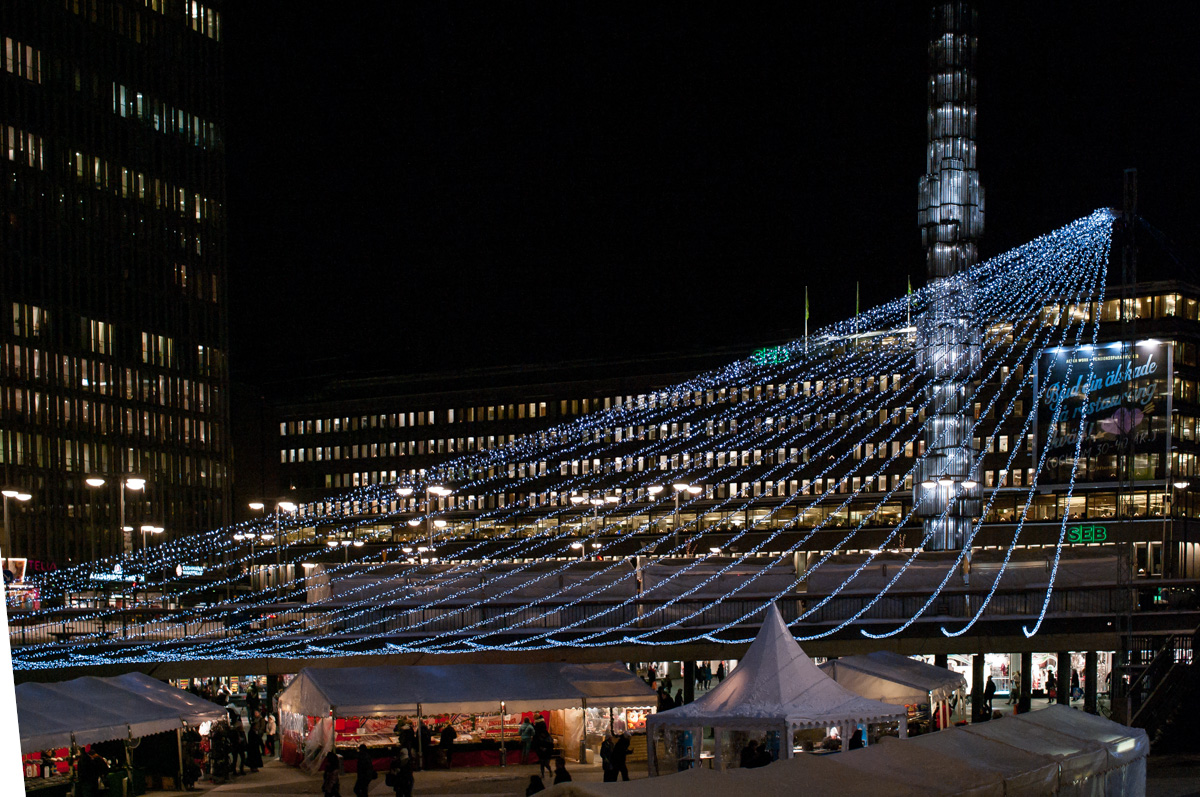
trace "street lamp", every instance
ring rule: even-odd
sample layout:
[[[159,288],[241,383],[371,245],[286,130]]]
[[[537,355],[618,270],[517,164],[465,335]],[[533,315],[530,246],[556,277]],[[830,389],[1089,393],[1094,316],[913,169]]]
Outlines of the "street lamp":
[[[429,485],[425,487],[426,497],[426,509],[427,533],[430,548],[434,546],[433,528],[435,524],[440,528],[444,528],[447,522],[443,521],[432,521],[430,509],[433,495],[440,497],[445,497],[452,494],[454,491],[441,485]]]
[[[281,517],[282,513],[295,514],[298,510],[298,505],[290,500],[275,500],[274,505],[274,533],[261,533],[261,539],[265,541],[274,541],[275,545],[276,570],[275,579],[276,596],[278,597],[282,579],[281,547],[283,540],[281,525]],[[249,508],[261,514],[265,512],[266,502],[257,500],[249,503]],[[251,545],[251,560],[253,563],[254,551],[254,535],[250,533]]]
[[[32,495],[16,488],[4,488],[0,493],[3,497],[3,524],[4,528],[3,537],[3,557],[6,559],[11,557],[11,546],[8,503],[9,499],[15,499],[23,503],[31,500]]]
[[[702,492],[702,488],[685,482],[677,482],[672,484],[674,492],[673,496],[674,500],[674,517],[673,521],[675,544],[677,548],[680,542],[679,515],[680,498],[685,492],[693,496],[697,495]]]
[[[132,546],[132,538],[126,538],[124,533],[133,531],[132,527],[125,525],[125,490],[141,491],[145,489],[147,481],[144,477],[133,475],[125,475],[117,479],[119,499],[119,528],[122,534],[122,546],[127,553]],[[107,483],[107,479],[99,474],[86,477],[85,481],[88,486],[94,488],[104,487]],[[123,544],[128,539],[128,545]]]

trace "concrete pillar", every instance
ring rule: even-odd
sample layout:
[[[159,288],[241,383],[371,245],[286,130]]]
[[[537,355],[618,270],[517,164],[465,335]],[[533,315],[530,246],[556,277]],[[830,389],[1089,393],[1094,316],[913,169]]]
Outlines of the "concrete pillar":
[[[1058,668],[1056,675],[1056,702],[1061,705],[1069,705],[1070,699],[1071,671],[1071,656],[1069,651],[1059,651],[1057,654]]]
[[[695,698],[695,690],[696,664],[694,660],[684,660],[682,671],[683,687],[683,698],[685,704],[693,702]]]
[[[972,722],[978,722],[985,721],[988,717],[984,703],[984,688],[985,684],[984,665],[984,654],[974,654],[972,658],[972,683],[971,690]]]
[[[943,668],[948,668],[948,654],[939,653],[934,655],[934,665]]]
[[[1030,707],[1032,684],[1032,652],[1024,652],[1020,654],[1020,690],[1017,709],[1018,713],[1026,713],[1030,711]]]
[[[1096,651],[1086,651],[1085,656],[1084,693],[1084,710],[1089,713],[1097,714],[1097,707],[1098,655]]]

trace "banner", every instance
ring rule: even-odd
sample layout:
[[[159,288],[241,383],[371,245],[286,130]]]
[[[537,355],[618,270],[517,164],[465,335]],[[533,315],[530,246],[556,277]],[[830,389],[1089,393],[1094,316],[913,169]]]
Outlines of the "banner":
[[[1082,415],[1085,420],[1076,481],[1118,481],[1118,452],[1126,453],[1126,478],[1139,480],[1164,479],[1169,413],[1170,368],[1168,344],[1151,341],[1132,345],[1116,343],[1076,349],[1060,348],[1044,353],[1039,361],[1038,386],[1047,385],[1038,408],[1034,460],[1046,449],[1046,461],[1038,480],[1042,483],[1064,483],[1070,480]],[[1062,401],[1057,423],[1050,425],[1056,405]]]

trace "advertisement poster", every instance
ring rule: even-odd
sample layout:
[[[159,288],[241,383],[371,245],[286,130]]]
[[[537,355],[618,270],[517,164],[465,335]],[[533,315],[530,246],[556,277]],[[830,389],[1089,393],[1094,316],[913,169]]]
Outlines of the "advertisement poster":
[[[1070,480],[1082,415],[1084,422],[1076,481],[1117,481],[1120,453],[1124,452],[1127,479],[1144,480],[1165,478],[1165,452],[1169,415],[1170,366],[1168,344],[1149,341],[1130,346],[1117,343],[1076,349],[1060,348],[1044,353],[1039,363],[1038,388],[1046,387],[1037,408],[1036,458],[1045,450],[1046,460],[1038,479],[1041,483],[1064,483]],[[1050,425],[1058,401],[1064,402],[1056,423]]]

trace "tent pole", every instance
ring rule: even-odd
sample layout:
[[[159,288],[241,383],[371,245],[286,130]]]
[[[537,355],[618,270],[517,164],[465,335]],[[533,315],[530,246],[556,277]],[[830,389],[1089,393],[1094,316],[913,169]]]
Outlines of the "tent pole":
[[[782,747],[782,757],[790,760],[793,756],[793,731],[790,723],[785,722],[781,741]],[[715,731],[714,733],[714,743],[715,741]]]
[[[714,770],[719,772],[724,770],[723,749],[721,735],[721,728],[713,726],[714,744]]]
[[[908,738],[907,713],[899,719],[899,738],[904,739]]]
[[[586,763],[586,719],[587,703],[585,697],[581,699],[581,736],[579,744],[579,762],[581,766]]]
[[[506,764],[505,724],[505,716],[506,710],[504,701],[501,701],[500,706],[500,766],[505,768]]]
[[[176,729],[178,760],[178,778],[177,782],[179,790],[183,791],[183,774],[184,770],[183,763],[182,734],[182,729]]]
[[[656,746],[656,738],[658,731],[658,726],[652,727],[647,720],[647,757],[648,775],[652,777],[657,775]]]
[[[418,759],[419,769],[423,770],[425,758],[423,748],[423,730],[424,728],[422,716],[422,705],[418,701],[417,708],[417,724],[416,733],[418,744]]]

